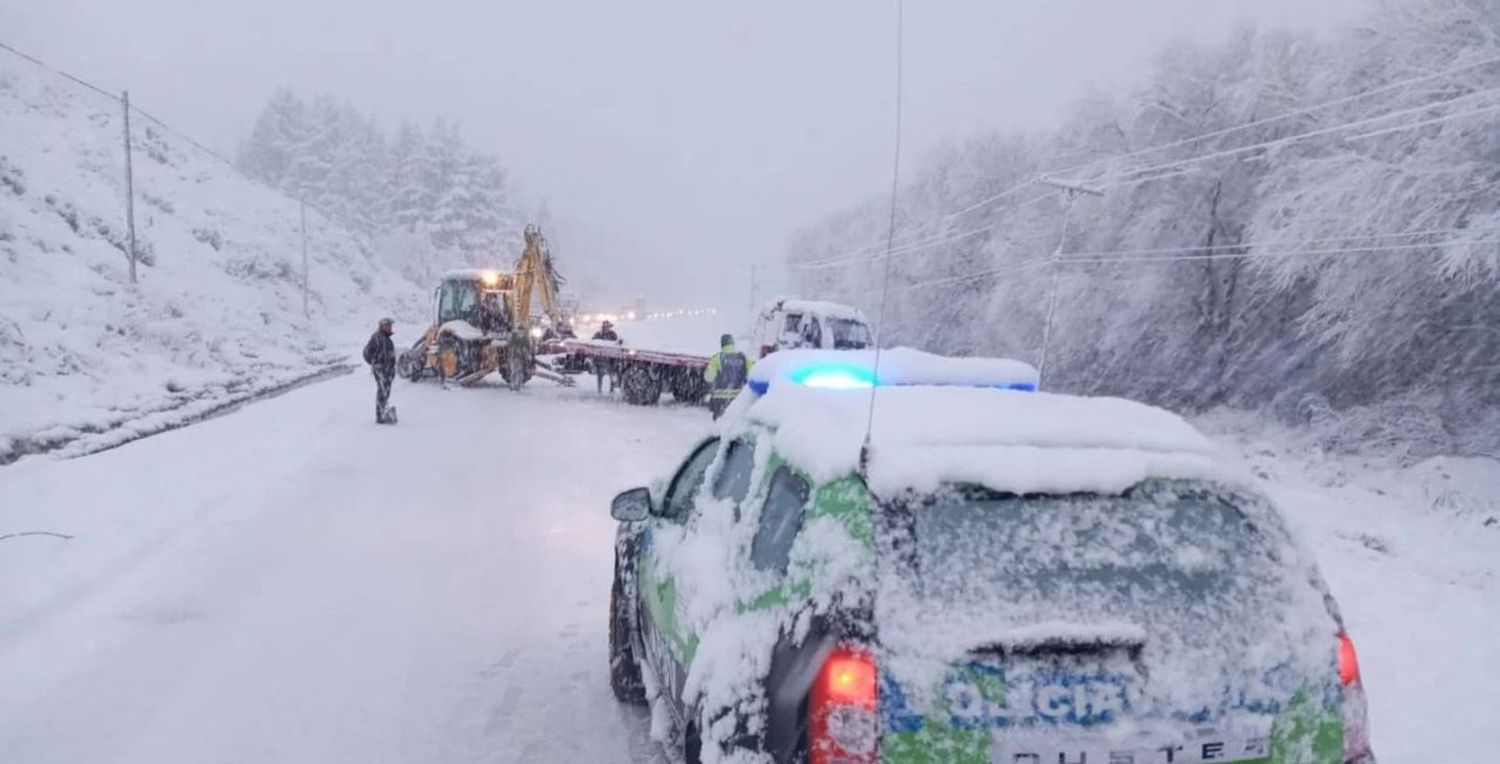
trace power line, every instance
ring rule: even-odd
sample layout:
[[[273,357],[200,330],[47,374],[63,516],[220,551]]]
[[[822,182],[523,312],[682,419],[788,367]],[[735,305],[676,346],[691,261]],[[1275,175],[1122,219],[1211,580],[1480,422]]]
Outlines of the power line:
[[[879,333],[885,329],[885,314],[889,293],[891,258],[890,253],[894,243],[899,186],[902,126],[902,105],[904,85],[904,0],[896,0],[896,39],[895,102],[895,121],[890,209],[882,292],[877,321],[877,331],[872,376],[878,379],[881,357],[881,345]],[[867,453],[870,445],[875,409],[876,388],[871,386],[863,451]],[[861,464],[865,460],[862,453]]]
[[[1035,258],[994,268],[913,282],[899,287],[899,291],[908,291],[946,284],[991,277],[1050,263],[1067,264],[1104,264],[1150,262],[1163,262],[1291,257],[1337,256],[1375,252],[1410,251],[1455,246],[1500,244],[1500,238],[1463,241],[1433,242],[1397,245],[1382,245],[1304,250],[1282,250],[1221,253],[1202,251],[1221,249],[1253,249],[1262,245],[1255,244],[1219,245],[1152,250],[1113,250],[1074,253],[1053,260],[1050,256]],[[1500,227],[1452,229],[1306,240],[1302,244],[1309,244],[1324,241],[1341,241],[1354,239],[1423,235],[1500,232]],[[1126,255],[1117,258],[1110,255]]]
[[[1442,108],[1460,102],[1500,94],[1500,88],[1493,88],[1426,104],[1302,133],[1248,145],[1132,170],[1133,175],[1193,165],[1216,159],[1226,158],[1266,148],[1270,148],[1330,134],[1396,117],[1408,116],[1437,108]],[[1488,106],[1477,111],[1446,115],[1423,123],[1397,126],[1387,129],[1391,132],[1460,117],[1487,110]],[[1134,180],[1125,180],[1109,184],[1113,187],[1132,184]],[[1152,180],[1159,176],[1142,179]]]
[[[988,228],[973,230],[956,235],[923,240],[896,248],[883,255],[873,257],[853,256],[803,263],[793,264],[793,268],[804,269],[824,269],[834,267],[839,267],[853,263],[870,262],[876,262],[889,257],[930,248],[942,244],[969,238],[987,232]]]
[[[821,269],[851,264],[878,262],[883,258],[907,254],[943,244],[968,238],[993,230],[994,225],[987,225],[953,234],[940,235],[906,244],[889,252],[885,256],[869,257],[841,256],[802,263],[795,263],[791,266],[798,269]],[[1056,196],[1061,192],[1051,191],[1018,204],[1014,209],[1020,209]]]
[[[1451,105],[1458,102],[1500,93],[1499,87],[1380,115],[1282,138],[1141,169],[1135,172],[1150,172],[1193,164],[1325,135],[1362,125]],[[1500,110],[1500,104],[1494,104],[1477,109],[1449,114],[1348,137],[1347,140],[1357,140]],[[1121,187],[1184,174],[1189,170],[1180,171],[1112,183],[1105,187]],[[848,258],[841,260],[825,260],[802,264],[796,267],[826,267],[851,262],[872,261],[876,258]],[[975,234],[990,229],[986,226],[956,235],[949,239]],[[1023,207],[1056,194],[1056,192],[1031,199],[1019,206]],[[904,254],[926,248],[913,246],[899,251]],[[941,244],[944,240],[933,240],[929,244]],[[1198,251],[1202,248],[1189,248],[1189,251]],[[1228,245],[1238,247],[1251,245]]]
[[[1207,245],[1127,250],[1106,250],[1070,253],[1068,257],[1101,257],[1115,255],[1131,256],[1236,250],[1289,245],[1302,246],[1325,243],[1375,239],[1403,238],[1420,236],[1449,235],[1500,232],[1500,226],[1487,226],[1483,227],[1436,229],[1377,234],[1366,234],[1308,239],[1293,241],[1250,242],[1235,244]]]
[[[1363,99],[1371,96],[1391,92],[1413,84],[1433,80],[1500,62],[1500,55],[1479,61],[1454,67],[1437,72],[1404,79],[1375,88],[1263,119],[1163,144],[1148,147],[1123,155],[1103,158],[1058,171],[1059,174],[1071,173],[1101,164],[1134,158],[1146,154],[1184,146],[1251,128],[1265,125]]]
[[[1130,257],[1112,257],[1096,256],[1083,258],[1077,257],[1060,258],[1057,262],[1098,264],[1187,261],[1192,260],[1218,260],[1290,257],[1337,256],[1375,252],[1389,252],[1436,249],[1448,247],[1493,244],[1500,244],[1500,239],[1455,241],[1394,245],[1375,245],[1362,247],[1280,251],[1256,251],[1233,253],[1224,252]]]
[[[235,162],[213,150],[161,119],[131,103],[129,108],[132,112],[140,115],[174,136],[228,167],[244,178],[260,185],[265,185],[262,181],[252,176]],[[5,43],[0,42],[0,50],[6,51],[43,69],[107,98],[116,103],[121,103],[121,98],[97,85],[48,64]],[[330,221],[338,219],[315,205],[305,205]],[[273,187],[274,191],[289,201],[294,201],[281,190]]]
[[[1038,178],[1031,178],[1026,181],[1011,187],[1004,191],[981,200],[959,211],[948,213],[927,225],[927,229],[935,228],[943,223],[986,205],[1003,199],[1037,182]],[[883,242],[864,246],[837,255],[793,265],[793,267],[804,267],[817,265],[837,259],[852,258],[857,255],[878,251],[884,246]],[[907,240],[901,242],[902,246],[932,240],[919,238],[925,234],[918,229],[902,237]],[[920,237],[916,239],[907,238],[914,235]],[[1031,202],[1025,202],[1022,206]]]
[[[950,283],[991,277],[1025,269],[1036,265],[1045,264],[1049,258],[1036,258],[986,270],[915,282],[901,286],[899,290],[910,291]]]
[[[1383,129],[1345,137],[1344,140],[1349,141],[1363,140],[1369,138],[1405,130],[1412,129],[1460,118],[1492,112],[1500,109],[1500,103],[1490,106],[1455,114],[1446,115],[1396,127]]]
[[[1126,154],[1101,158],[1055,171],[1049,174],[1067,174],[1110,162],[1117,162],[1155,152],[1185,146],[1252,128],[1315,112],[1398,90],[1407,86],[1437,79],[1494,64],[1500,63],[1500,55],[1431,73],[1412,77],[1296,110],[1204,134],[1143,148]],[[957,217],[1008,197],[1037,181],[1038,177],[1032,177],[1001,192],[981,199],[963,208],[944,215],[940,222]],[[846,254],[850,256],[879,249],[879,245],[875,243]],[[1106,188],[1132,184],[1138,180],[1128,180],[1107,184]],[[1155,180],[1187,173],[1176,172],[1169,175],[1156,176],[1145,180]],[[1134,173],[1147,172],[1155,168],[1144,168],[1130,171]]]

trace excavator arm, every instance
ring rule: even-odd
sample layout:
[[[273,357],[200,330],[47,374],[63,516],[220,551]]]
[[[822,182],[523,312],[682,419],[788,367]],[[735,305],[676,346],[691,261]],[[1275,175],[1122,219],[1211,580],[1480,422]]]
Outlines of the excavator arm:
[[[516,265],[515,272],[515,298],[512,304],[512,325],[517,332],[526,333],[530,327],[531,308],[533,296],[540,301],[543,312],[552,321],[555,329],[563,325],[563,319],[560,313],[558,295],[563,279],[556,270],[545,239],[536,225],[529,225],[525,230],[525,248]]]

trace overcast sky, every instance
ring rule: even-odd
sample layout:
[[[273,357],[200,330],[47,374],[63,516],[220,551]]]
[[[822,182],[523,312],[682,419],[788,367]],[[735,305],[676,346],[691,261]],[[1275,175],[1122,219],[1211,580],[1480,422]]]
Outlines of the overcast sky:
[[[438,114],[457,119],[470,142],[498,153],[531,203],[545,202],[552,216],[549,235],[566,271],[620,275],[612,300],[639,294],[662,303],[744,305],[750,263],[778,263],[790,231],[888,186],[892,135],[895,0],[595,0],[234,0],[0,0],[0,40],[111,89],[129,88],[138,104],[212,145],[233,151],[273,89],[285,83],[305,93],[329,91],[391,120],[408,116],[425,124]],[[914,157],[984,126],[1032,126],[1051,122],[1084,87],[1128,85],[1140,77],[1154,49],[1175,38],[1214,40],[1245,19],[1269,26],[1328,28],[1358,13],[1368,0],[908,0],[906,10],[906,156]]]

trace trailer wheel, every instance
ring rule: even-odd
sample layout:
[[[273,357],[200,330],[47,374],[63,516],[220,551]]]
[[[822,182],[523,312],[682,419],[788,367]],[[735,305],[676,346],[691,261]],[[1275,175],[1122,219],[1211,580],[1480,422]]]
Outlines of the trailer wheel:
[[[685,369],[676,373],[672,381],[671,390],[674,399],[680,402],[690,404],[701,404],[709,391],[709,384],[694,369]]]
[[[622,393],[625,401],[633,405],[655,405],[659,400],[662,392],[663,384],[656,371],[647,365],[639,364],[628,364],[621,374]]]

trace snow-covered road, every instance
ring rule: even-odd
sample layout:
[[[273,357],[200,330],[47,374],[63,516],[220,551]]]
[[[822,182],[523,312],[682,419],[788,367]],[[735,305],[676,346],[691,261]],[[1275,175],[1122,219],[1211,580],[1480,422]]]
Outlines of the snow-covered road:
[[[74,461],[30,459],[0,470],[0,534],[45,530],[74,538],[33,535],[0,540],[0,762],[46,763],[355,762],[660,762],[642,713],[616,705],[607,686],[604,628],[614,529],[606,508],[613,493],[663,472],[710,426],[702,409],[629,407],[538,384],[519,394],[497,388],[450,390],[399,383],[394,394],[404,421],[393,429],[372,424],[372,385],[367,375],[357,373],[245,408],[230,415]],[[1486,701],[1500,690],[1500,529],[1483,525],[1496,497],[1496,466],[1483,460],[1441,460],[1402,468],[1323,454],[1299,435],[1230,418],[1205,422],[1258,473],[1317,551],[1362,652],[1376,744],[1384,764],[1445,764],[1489,760],[1500,744]]]
[[[607,685],[604,630],[613,534],[607,503],[616,489],[639,483],[708,426],[702,409],[640,409],[594,401],[559,401],[559,391],[449,390],[401,384],[395,393],[404,421],[395,429],[373,425],[369,376],[359,373],[271,400],[229,416],[77,461],[26,461],[0,476],[0,506],[7,507],[5,527],[71,533],[71,541],[36,535],[4,541],[0,563],[0,760],[23,762],[601,762],[653,760],[644,718],[616,705]]]

